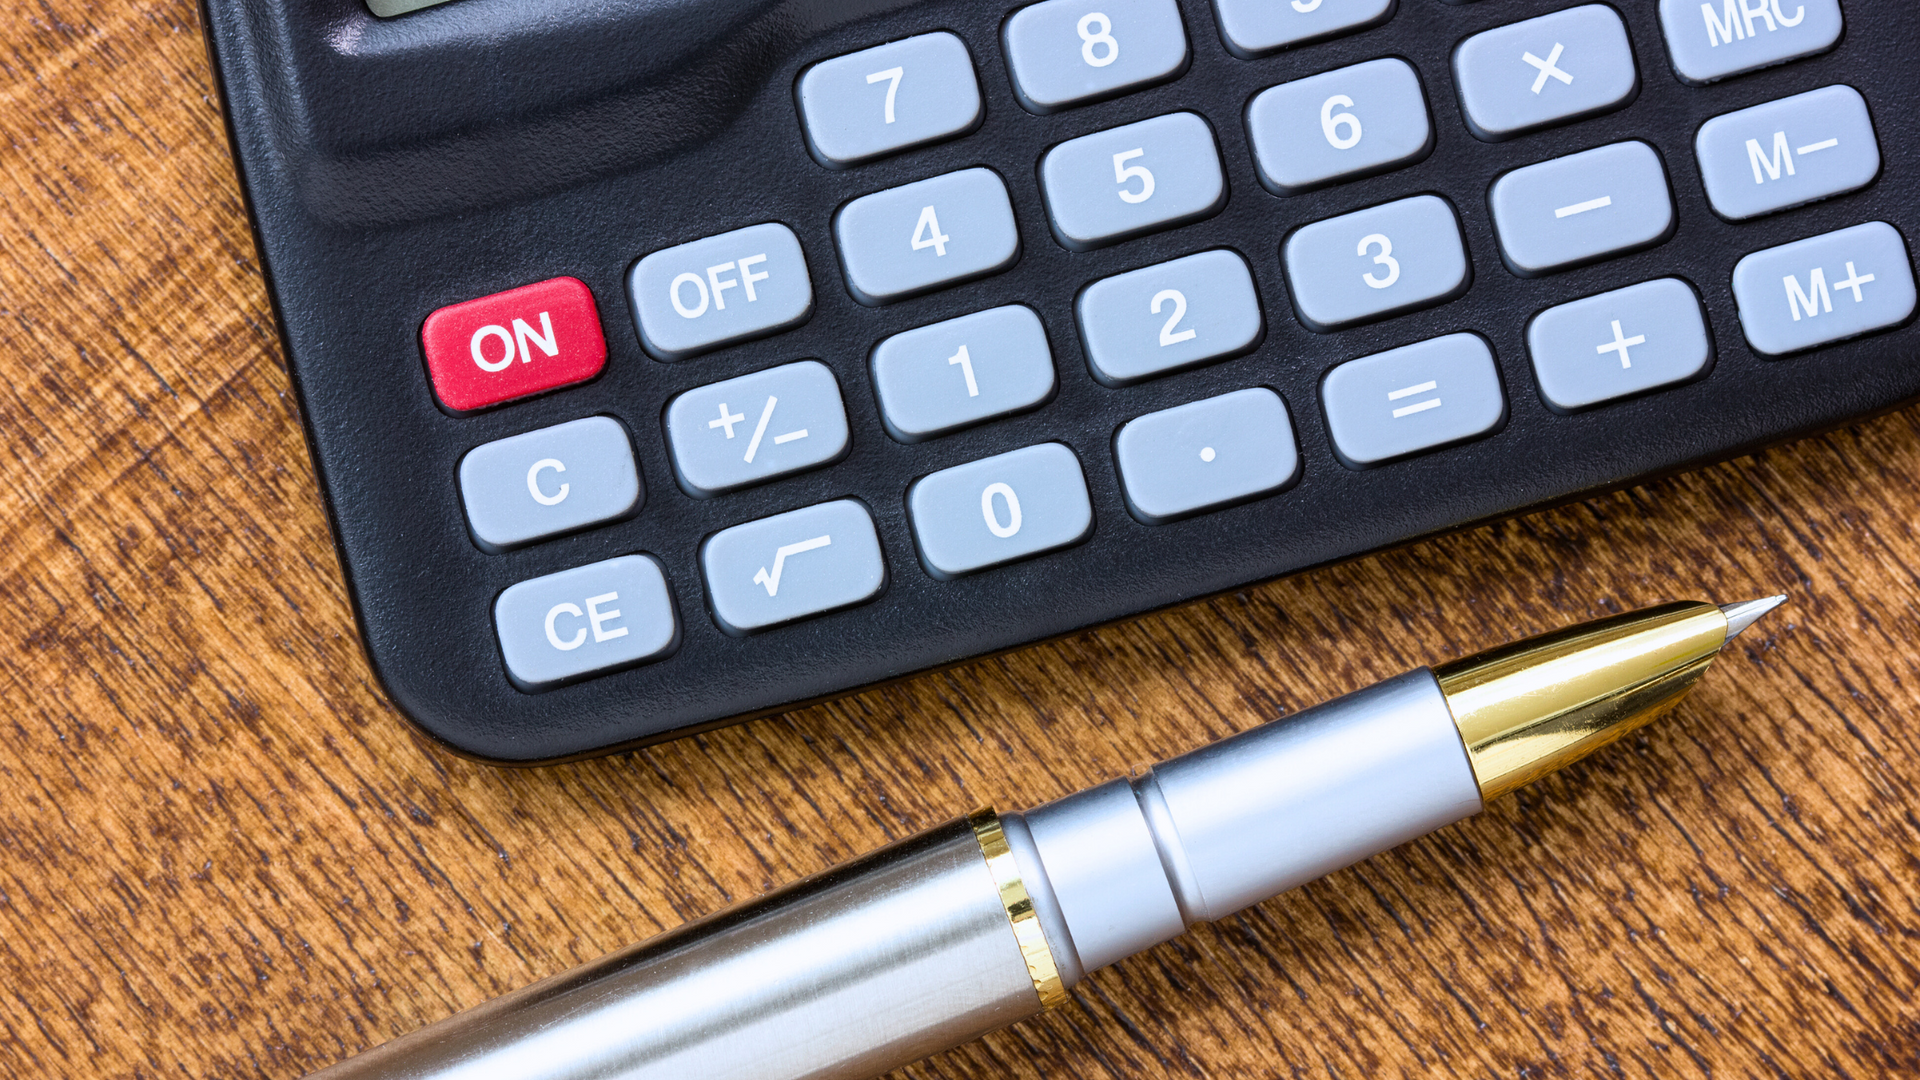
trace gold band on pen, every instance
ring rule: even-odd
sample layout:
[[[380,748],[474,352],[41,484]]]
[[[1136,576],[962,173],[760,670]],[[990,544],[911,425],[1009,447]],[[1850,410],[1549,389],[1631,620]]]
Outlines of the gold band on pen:
[[[1032,902],[995,810],[982,806],[968,815],[968,820],[997,887],[1001,902],[1043,1008],[1052,1008],[1065,1003],[1068,997]]]

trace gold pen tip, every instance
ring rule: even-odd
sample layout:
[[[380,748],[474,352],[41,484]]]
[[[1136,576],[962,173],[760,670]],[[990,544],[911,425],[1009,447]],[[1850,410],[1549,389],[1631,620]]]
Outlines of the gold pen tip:
[[[1727,619],[1726,641],[1730,641],[1767,614],[1785,602],[1788,597],[1784,594],[1742,602],[1720,605],[1720,609]]]

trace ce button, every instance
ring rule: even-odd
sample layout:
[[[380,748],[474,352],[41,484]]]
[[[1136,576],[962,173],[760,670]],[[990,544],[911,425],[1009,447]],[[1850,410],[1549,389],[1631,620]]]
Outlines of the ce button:
[[[459,465],[459,484],[470,531],[477,545],[488,552],[499,552],[625,516],[637,510],[645,497],[628,434],[620,423],[608,417],[590,417],[484,444],[467,453]]]

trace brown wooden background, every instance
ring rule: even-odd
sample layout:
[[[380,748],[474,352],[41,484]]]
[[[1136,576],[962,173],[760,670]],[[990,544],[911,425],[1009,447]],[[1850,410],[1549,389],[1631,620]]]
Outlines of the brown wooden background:
[[[1793,605],[1741,641],[1672,722],[1462,824],[1091,977],[1064,1010],[907,1070],[912,1077],[1775,1077],[1920,1075],[1920,818],[1916,818],[1920,416],[1907,412],[1683,478],[1424,545],[801,712],[614,759],[518,773],[474,765],[421,745],[383,703],[358,652],[233,180],[194,12],[188,0],[15,0],[0,10],[0,1034],[0,1073],[15,1077],[292,1077],[499,993],[990,800],[1008,807],[1042,801],[1409,667],[1505,638],[1668,597],[1738,598],[1789,590]]]

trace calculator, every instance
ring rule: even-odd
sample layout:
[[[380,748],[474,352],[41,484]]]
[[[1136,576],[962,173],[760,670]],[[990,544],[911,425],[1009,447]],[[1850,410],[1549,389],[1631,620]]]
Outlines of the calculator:
[[[240,175],[339,556],[370,663],[395,705],[433,740],[487,762],[525,764],[607,753],[834,695],[1749,451],[1920,398],[1911,235],[1920,225],[1920,7],[1907,0],[473,0],[206,0],[205,19]]]

